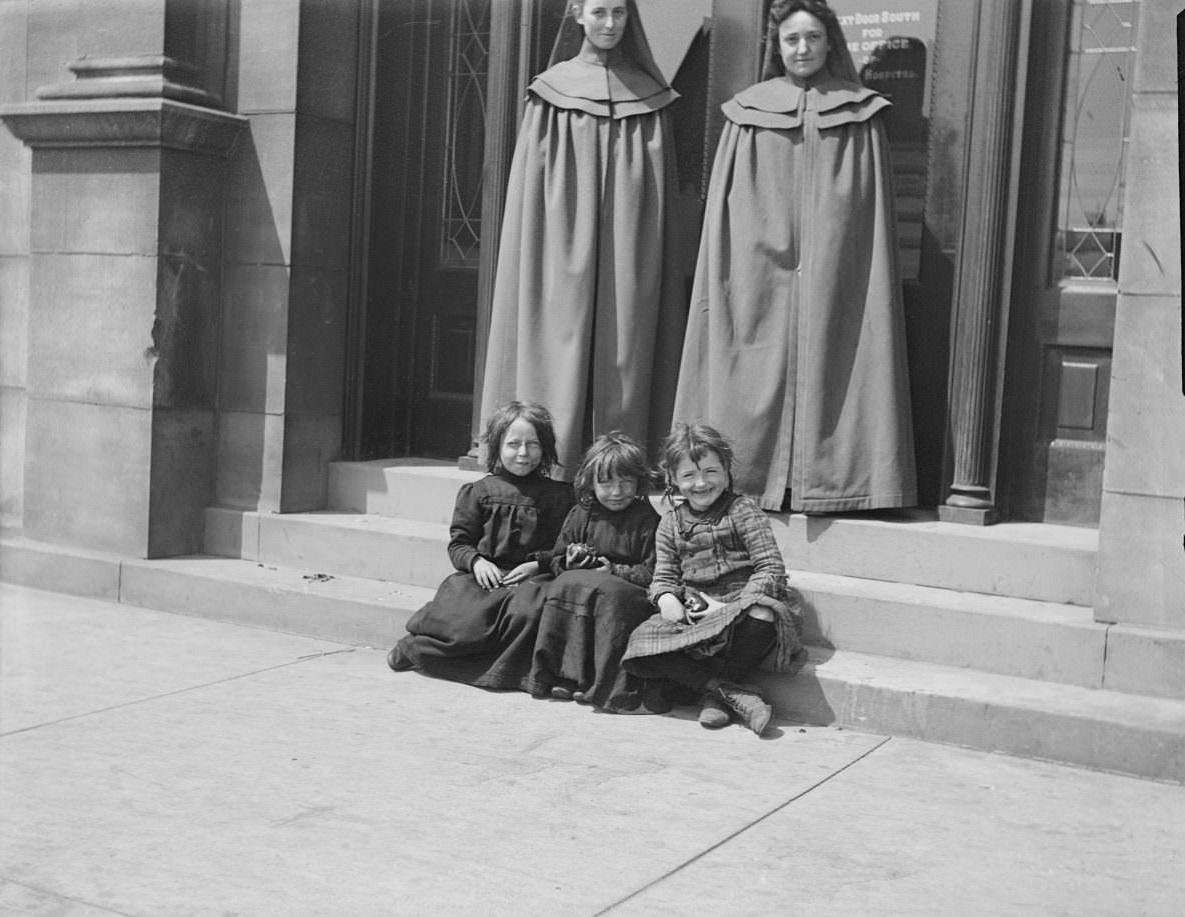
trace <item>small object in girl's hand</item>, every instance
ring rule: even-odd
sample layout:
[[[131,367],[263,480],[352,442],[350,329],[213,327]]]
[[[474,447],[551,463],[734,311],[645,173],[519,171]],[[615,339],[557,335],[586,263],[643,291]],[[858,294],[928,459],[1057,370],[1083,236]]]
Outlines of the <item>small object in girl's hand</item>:
[[[700,615],[708,609],[708,602],[704,596],[696,590],[685,586],[683,603],[689,617]]]
[[[573,543],[568,545],[565,554],[565,568],[570,570],[591,568],[598,564],[598,556],[596,550],[590,545],[583,543]]]

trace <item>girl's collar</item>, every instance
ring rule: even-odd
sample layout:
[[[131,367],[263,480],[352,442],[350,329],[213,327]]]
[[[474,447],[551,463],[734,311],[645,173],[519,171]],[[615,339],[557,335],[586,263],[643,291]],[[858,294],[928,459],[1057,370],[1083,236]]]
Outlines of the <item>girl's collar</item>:
[[[730,490],[726,490],[711,506],[704,510],[697,512],[685,501],[677,506],[675,510],[676,518],[682,526],[697,526],[717,523],[727,512],[738,495]]]

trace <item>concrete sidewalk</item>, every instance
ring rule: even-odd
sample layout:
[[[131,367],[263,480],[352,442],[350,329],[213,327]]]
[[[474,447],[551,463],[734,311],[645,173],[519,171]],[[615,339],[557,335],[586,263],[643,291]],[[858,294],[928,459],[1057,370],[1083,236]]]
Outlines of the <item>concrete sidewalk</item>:
[[[761,740],[738,727],[707,733],[688,717],[606,716],[579,706],[473,689],[386,669],[383,652],[0,584],[0,913],[43,915],[524,914],[1181,914],[1185,909],[1185,788],[901,739],[782,722]]]

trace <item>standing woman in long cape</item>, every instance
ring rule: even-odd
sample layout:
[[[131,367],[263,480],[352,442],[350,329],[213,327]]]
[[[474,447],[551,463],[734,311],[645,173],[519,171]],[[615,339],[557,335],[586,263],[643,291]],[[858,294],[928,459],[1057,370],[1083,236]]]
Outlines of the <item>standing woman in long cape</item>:
[[[644,443],[658,444],[669,426],[686,313],[686,292],[678,264],[675,213],[677,180],[667,108],[678,97],[655,64],[633,0],[575,0],[563,20],[548,69],[531,81],[508,184],[482,393],[483,415],[507,399],[546,401],[552,412],[561,449],[559,476],[570,480],[583,450],[597,434],[617,428]]]
[[[890,102],[859,83],[836,13],[820,0],[775,0],[770,10],[765,81],[743,90],[722,107],[726,118],[712,172],[677,393],[675,417],[717,425],[737,443],[736,489],[757,498],[763,508],[823,513],[908,506],[917,502],[902,296],[896,263],[895,215],[887,141],[879,114]]]

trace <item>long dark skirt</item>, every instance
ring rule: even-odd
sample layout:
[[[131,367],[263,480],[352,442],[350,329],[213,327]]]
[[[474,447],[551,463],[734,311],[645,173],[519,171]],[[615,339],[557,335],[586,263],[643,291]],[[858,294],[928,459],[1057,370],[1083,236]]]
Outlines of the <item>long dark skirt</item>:
[[[654,613],[645,590],[605,571],[574,570],[563,573],[546,587],[535,647],[531,681],[542,691],[559,682],[566,682],[584,692],[587,700],[596,706],[615,712],[640,712],[642,680],[630,675],[622,668],[621,661],[631,633],[635,627]]]
[[[534,691],[530,678],[537,628],[543,604],[543,591],[551,580],[550,576],[540,576],[514,586],[487,591],[481,588],[471,574],[455,573],[442,583],[433,599],[413,616],[407,624],[408,635],[400,641],[399,648],[423,674],[487,688]]]

